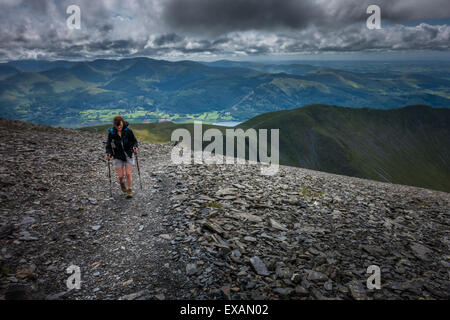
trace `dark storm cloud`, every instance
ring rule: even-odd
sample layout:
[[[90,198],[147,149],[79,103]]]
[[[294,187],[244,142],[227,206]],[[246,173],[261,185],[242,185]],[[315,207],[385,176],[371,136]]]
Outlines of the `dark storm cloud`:
[[[107,33],[113,30],[113,28],[114,28],[112,24],[105,24],[103,25],[99,28],[101,32]]]
[[[425,20],[430,19],[435,19],[450,18],[450,1],[446,0],[405,0],[395,1],[389,0],[377,1],[365,0],[365,4],[378,4],[382,10],[383,18],[387,20],[387,21],[400,23],[404,22]]]
[[[26,0],[23,5],[24,7],[28,7],[29,8],[34,12],[38,14],[45,14],[47,13],[48,5],[48,1],[46,0]]]
[[[162,46],[166,44],[179,42],[184,39],[183,38],[175,33],[171,33],[169,34],[165,34],[160,36],[155,39],[155,43],[160,46]]]
[[[50,59],[139,56],[146,55],[159,58],[188,59],[221,56],[277,55],[302,53],[425,50],[445,51],[450,49],[450,25],[441,22],[439,26],[421,23],[430,19],[450,18],[449,0],[239,0],[20,0],[0,0],[0,60],[46,57]],[[365,26],[368,15],[365,10],[372,4],[381,6],[382,30],[368,30]],[[67,5],[78,4],[81,10],[81,30],[69,30],[66,25]]]
[[[127,48],[131,48],[135,46],[136,46],[136,42],[128,40],[119,40],[115,41],[103,40],[104,41],[97,42],[93,42],[89,43],[86,47],[88,50],[97,51],[114,50],[118,49],[122,50]]]
[[[167,0],[163,13],[164,20],[173,28],[178,28],[194,32],[209,33],[225,33],[234,31],[253,30],[276,30],[280,28],[302,29],[312,25],[320,27],[333,27],[365,21],[368,16],[366,12],[369,5],[377,5],[381,8],[383,20],[397,23],[427,19],[450,18],[450,4],[449,0],[351,0],[257,0]]]
[[[325,19],[325,12],[320,6],[314,5],[313,1],[309,0],[304,1],[292,0],[217,0],[168,0],[164,8],[163,15],[165,21],[172,27],[197,32],[214,32],[221,33],[239,30],[262,29],[268,29],[284,27],[293,28],[301,28],[305,27],[312,21],[319,21]]]
[[[220,39],[213,40],[212,44],[214,45],[218,45],[228,43],[233,40],[229,39],[230,38],[218,38]]]

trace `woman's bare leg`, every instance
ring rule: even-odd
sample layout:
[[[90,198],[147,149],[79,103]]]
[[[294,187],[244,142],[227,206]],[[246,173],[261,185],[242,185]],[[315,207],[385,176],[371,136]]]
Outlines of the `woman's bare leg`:
[[[127,185],[127,189],[131,189],[132,187],[132,166],[127,165],[125,166],[126,170]]]
[[[118,176],[121,189],[124,192],[126,192],[127,189],[125,184],[124,177],[124,171],[123,167],[119,167],[121,168],[117,168]]]
[[[124,176],[124,172],[123,167],[120,167],[116,169],[118,174],[119,182],[123,182]]]

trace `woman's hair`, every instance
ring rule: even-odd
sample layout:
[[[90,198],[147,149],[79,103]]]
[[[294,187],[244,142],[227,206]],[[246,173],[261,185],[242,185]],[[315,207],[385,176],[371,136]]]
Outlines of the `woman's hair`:
[[[124,127],[126,125],[126,123],[123,118],[122,116],[115,116],[113,120],[114,129],[115,128],[117,128],[120,124],[121,121]]]

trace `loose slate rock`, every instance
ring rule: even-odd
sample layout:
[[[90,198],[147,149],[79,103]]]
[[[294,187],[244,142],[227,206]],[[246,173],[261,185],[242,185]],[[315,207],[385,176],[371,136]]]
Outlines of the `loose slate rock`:
[[[267,276],[270,274],[266,266],[260,258],[256,256],[255,256],[251,258],[250,257],[250,262],[256,273],[263,276]]]
[[[32,217],[23,217],[20,223],[20,225],[34,224],[36,221],[37,220]]]
[[[193,275],[197,273],[197,268],[195,264],[187,264],[186,267],[186,273],[188,276]]]
[[[158,236],[166,240],[172,240],[172,236],[168,234],[161,234]]]
[[[295,289],[287,288],[275,288],[273,291],[277,294],[283,296],[289,296],[294,290]]]
[[[0,228],[0,239],[6,238],[7,236],[11,235],[14,231],[14,225],[10,224],[6,225],[5,225],[1,227]]]
[[[145,294],[146,291],[144,290],[142,290],[131,294],[125,295],[120,297],[119,300],[134,300],[140,297]]]
[[[56,300],[60,299],[70,292],[69,290],[61,292],[55,294],[49,295],[46,297],[46,300]]]
[[[366,300],[367,298],[365,290],[363,286],[360,281],[354,280],[347,284],[347,286],[353,298],[356,300]]]
[[[274,219],[270,218],[269,221],[271,227],[278,230],[284,231],[288,230],[286,228],[276,221]]]
[[[225,233],[223,229],[219,226],[211,222],[205,221],[202,223],[202,227],[210,231],[217,233],[221,235]]]
[[[415,243],[410,246],[410,247],[413,252],[414,255],[420,259],[425,261],[429,261],[430,259],[429,255],[432,253],[432,250],[431,250],[425,246],[419,243]]]
[[[216,196],[219,197],[234,195],[236,193],[236,189],[232,188],[225,188],[216,192]]]
[[[232,212],[232,217],[239,219],[247,220],[248,221],[258,223],[263,221],[263,219],[261,217],[254,215],[242,212],[234,212],[233,214]]]
[[[303,287],[299,285],[295,287],[295,293],[300,296],[303,297],[304,297],[309,295],[309,291]]]
[[[314,281],[325,281],[329,278],[324,274],[313,270],[305,270],[307,273],[307,280]]]
[[[227,286],[223,286],[221,289],[221,290],[223,294],[227,300],[231,300],[231,296],[230,287],[228,284]]]

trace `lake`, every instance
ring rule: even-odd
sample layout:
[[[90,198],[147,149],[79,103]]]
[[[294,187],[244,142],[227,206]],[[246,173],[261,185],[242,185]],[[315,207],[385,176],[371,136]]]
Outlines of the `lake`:
[[[222,126],[232,127],[236,126],[241,123],[243,122],[236,122],[230,121],[228,122],[219,122],[213,123],[213,125]]]

